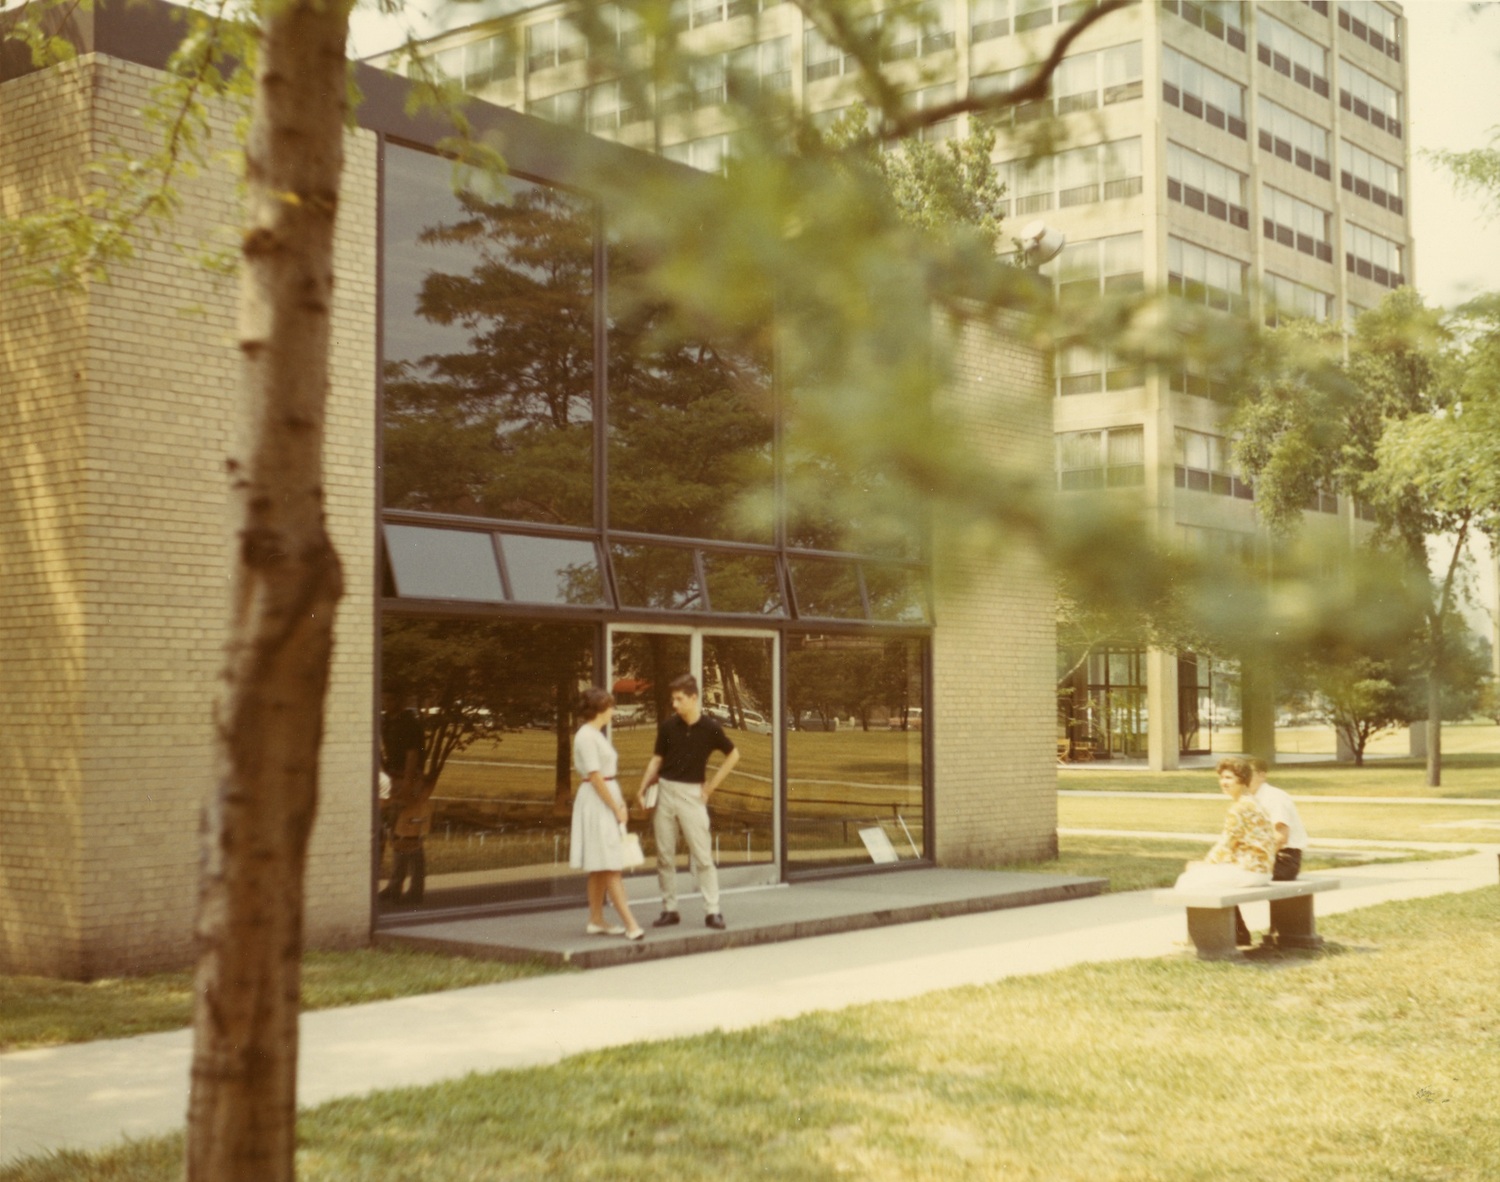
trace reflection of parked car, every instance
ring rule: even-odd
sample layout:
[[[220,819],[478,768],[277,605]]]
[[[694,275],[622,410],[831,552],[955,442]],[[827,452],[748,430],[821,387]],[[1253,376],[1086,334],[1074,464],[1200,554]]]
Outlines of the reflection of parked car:
[[[642,703],[616,703],[612,722],[615,727],[630,728],[646,724],[649,720],[646,704]]]
[[[905,711],[906,723],[906,729],[913,730],[921,730],[923,710],[919,707],[910,707]],[[903,730],[901,712],[897,711],[891,714],[889,721],[890,730]]]
[[[744,708],[737,712],[742,724],[737,726],[728,705],[721,703],[717,703],[708,707],[706,712],[722,725],[735,729],[742,729],[748,733],[761,734],[771,734],[771,725],[764,715],[754,709]]]

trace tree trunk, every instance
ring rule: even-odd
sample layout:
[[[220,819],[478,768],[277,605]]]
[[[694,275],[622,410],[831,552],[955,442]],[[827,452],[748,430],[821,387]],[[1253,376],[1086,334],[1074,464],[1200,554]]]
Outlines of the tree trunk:
[[[322,457],[329,348],[334,224],[339,194],[346,109],[345,46],[351,0],[279,0],[264,7],[246,164],[248,208],[241,276],[242,459],[228,463],[237,510],[236,560],[223,687],[215,711],[218,753],[217,785],[205,814],[204,857],[197,923],[199,952],[185,1178],[192,1182],[289,1182],[294,1173],[297,1044],[306,849],[316,809],[318,764],[336,604],[343,590],[339,562],[324,527]]]
[[[1434,659],[1433,667],[1429,672],[1427,688],[1428,716],[1425,724],[1427,734],[1426,769],[1426,786],[1435,788],[1441,786],[1442,685],[1441,674],[1439,667],[1440,655]],[[1436,633],[1435,648],[1441,654],[1442,632],[1440,628]]]

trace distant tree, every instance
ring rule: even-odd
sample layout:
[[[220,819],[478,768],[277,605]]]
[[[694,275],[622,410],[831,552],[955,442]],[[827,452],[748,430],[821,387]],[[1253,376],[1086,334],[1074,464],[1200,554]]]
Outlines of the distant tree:
[[[1313,715],[1336,731],[1353,754],[1355,766],[1362,766],[1368,742],[1381,733],[1406,725],[1420,712],[1419,687],[1411,676],[1411,670],[1390,661],[1361,657],[1353,659],[1318,663],[1310,680],[1315,691],[1311,703]]]

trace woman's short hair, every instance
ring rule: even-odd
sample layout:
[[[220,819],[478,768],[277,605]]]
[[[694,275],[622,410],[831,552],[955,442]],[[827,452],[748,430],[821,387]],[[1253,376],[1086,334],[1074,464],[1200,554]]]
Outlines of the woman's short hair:
[[[699,695],[698,683],[692,674],[683,674],[673,679],[669,684],[669,692],[681,692],[689,696],[695,697]]]
[[[612,694],[602,688],[591,686],[583,691],[580,697],[578,709],[579,715],[585,719],[593,719],[615,704],[615,700]]]
[[[1220,758],[1216,766],[1216,773],[1221,774],[1227,770],[1243,784],[1248,785],[1251,781],[1251,766],[1246,760],[1235,757]]]

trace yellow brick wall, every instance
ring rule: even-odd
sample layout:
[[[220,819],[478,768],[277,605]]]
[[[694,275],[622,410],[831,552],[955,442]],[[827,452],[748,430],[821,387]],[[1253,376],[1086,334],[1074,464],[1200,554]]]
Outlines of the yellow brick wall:
[[[985,865],[1007,860],[1052,856],[1056,852],[1055,653],[1055,600],[1052,580],[1035,552],[1017,542],[998,552],[977,545],[941,520],[934,529],[935,633],[933,643],[935,854],[940,865]],[[1034,473],[1049,488],[1052,469],[1052,411],[1046,357],[1025,343],[1023,323],[1012,319],[993,326],[971,321],[958,332],[954,377],[944,409],[962,424],[965,438],[998,465]]]
[[[0,966],[66,974],[82,962],[84,933],[80,885],[84,836],[82,745],[85,671],[86,389],[79,345],[85,334],[87,305],[84,297],[47,288],[20,288],[0,263],[0,721]],[[90,132],[88,70],[73,65],[0,85],[0,217],[33,213],[49,200],[79,195]]]
[[[54,491],[72,528],[58,546],[42,535],[45,520],[27,500],[7,497],[5,526],[37,540],[35,561],[0,588],[6,618],[23,596],[44,619],[67,619],[66,636],[54,646],[32,641],[35,654],[0,691],[0,702],[25,719],[19,738],[23,792],[4,795],[5,873],[0,879],[0,922],[7,966],[76,976],[141,971],[189,962],[199,854],[198,816],[213,779],[211,713],[225,630],[230,547],[225,462],[235,439],[238,356],[234,340],[236,284],[196,264],[194,252],[238,226],[239,202],[232,174],[214,170],[182,183],[182,208],[167,234],[152,237],[87,295],[81,326],[57,339],[51,371],[25,375],[22,403],[69,405],[72,448],[65,453],[23,423],[19,439],[6,442],[67,469],[71,482]],[[334,351],[325,462],[331,532],[345,563],[347,592],[338,623],[322,770],[322,802],[308,867],[308,935],[315,944],[363,942],[368,932],[373,619],[375,196],[375,137],[361,132],[350,137],[336,264]],[[91,56],[67,68],[6,84],[7,133],[18,87],[52,96],[68,91],[80,73],[93,80],[90,117],[69,117],[92,137],[72,147],[75,162],[120,146],[143,156],[152,143],[139,115],[156,75],[137,65]],[[23,808],[71,821],[71,843],[51,834],[43,843],[48,874],[72,876],[66,885],[25,871],[27,850],[13,850],[11,812]],[[53,650],[77,651],[74,687],[66,704],[41,705],[55,674]],[[29,341],[5,299],[6,349]],[[39,201],[40,189],[28,174],[16,200]],[[213,128],[219,146],[233,143],[227,116]],[[48,471],[21,469],[34,486],[46,490]],[[28,170],[34,150],[3,153]],[[66,583],[49,572],[65,563]]]

